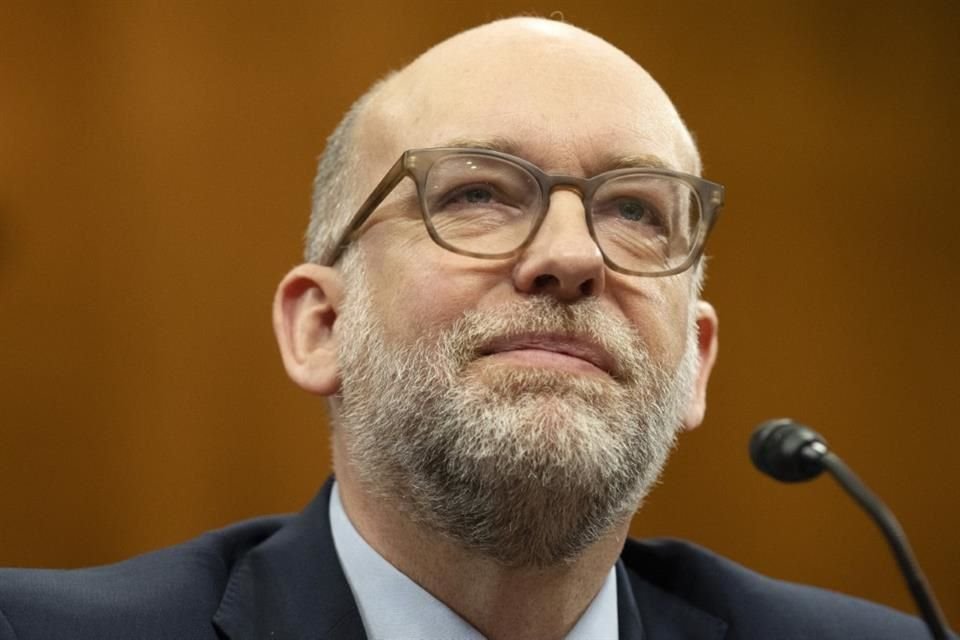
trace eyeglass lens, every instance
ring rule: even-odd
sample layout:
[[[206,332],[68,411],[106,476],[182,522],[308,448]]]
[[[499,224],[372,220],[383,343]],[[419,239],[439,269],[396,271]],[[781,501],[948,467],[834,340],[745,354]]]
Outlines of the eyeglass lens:
[[[438,236],[452,247],[473,253],[500,254],[515,250],[527,240],[548,195],[542,193],[537,179],[523,167],[503,159],[481,155],[462,154],[441,158],[431,168],[424,183],[424,208]],[[683,263],[695,249],[701,218],[698,198],[692,187],[679,178],[638,173],[617,176],[605,181],[586,204],[591,213],[596,240],[607,258],[619,267],[634,271],[652,271],[669,270]]]

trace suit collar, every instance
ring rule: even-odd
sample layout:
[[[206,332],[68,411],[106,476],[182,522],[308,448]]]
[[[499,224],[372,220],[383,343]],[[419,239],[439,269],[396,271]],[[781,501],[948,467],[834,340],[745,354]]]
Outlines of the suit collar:
[[[249,640],[267,637],[285,640],[364,639],[365,635],[360,615],[337,557],[329,525],[328,506],[332,482],[331,478],[303,512],[266,541],[248,553],[232,573],[214,620],[216,627],[230,640]]]

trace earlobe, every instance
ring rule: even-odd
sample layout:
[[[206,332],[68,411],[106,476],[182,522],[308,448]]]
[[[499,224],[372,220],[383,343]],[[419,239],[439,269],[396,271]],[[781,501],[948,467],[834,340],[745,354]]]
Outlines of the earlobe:
[[[717,356],[718,346],[718,319],[715,309],[708,302],[700,300],[696,302],[695,320],[697,327],[697,336],[696,347],[698,355],[698,365],[691,390],[691,394],[683,418],[683,427],[687,430],[692,430],[701,424],[706,410],[706,397],[708,382]]]
[[[343,293],[342,281],[339,273],[331,268],[309,263],[299,265],[291,270],[278,286],[273,305],[273,325],[285,368],[291,379],[304,389],[314,394],[328,396],[339,391],[340,379],[337,358],[337,347],[333,329]]]

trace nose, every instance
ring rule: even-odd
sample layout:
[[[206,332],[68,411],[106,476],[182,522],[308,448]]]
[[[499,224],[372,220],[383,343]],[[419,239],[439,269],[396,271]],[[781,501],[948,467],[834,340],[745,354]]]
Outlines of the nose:
[[[573,302],[583,297],[600,295],[605,287],[605,265],[599,248],[589,233],[582,201],[578,193],[567,190],[553,192],[550,198],[550,208],[534,238],[520,256],[514,268],[513,277],[516,288],[523,293],[550,295],[563,302]]]

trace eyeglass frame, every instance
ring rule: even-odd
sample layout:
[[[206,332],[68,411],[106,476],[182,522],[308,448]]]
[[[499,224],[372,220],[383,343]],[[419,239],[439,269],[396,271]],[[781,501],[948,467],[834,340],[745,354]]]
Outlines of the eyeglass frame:
[[[340,237],[332,254],[323,262],[323,266],[333,266],[353,242],[359,237],[362,226],[404,178],[410,177],[415,184],[421,217],[429,235],[436,244],[455,254],[482,259],[507,259],[519,255],[535,238],[550,208],[551,195],[557,187],[572,187],[581,198],[589,234],[600,252],[607,267],[625,275],[648,277],[663,277],[685,272],[702,256],[709,235],[724,204],[725,186],[692,174],[661,168],[624,168],[607,171],[588,178],[548,173],[525,159],[495,150],[469,147],[436,147],[405,150],[361,205]],[[511,251],[492,254],[475,252],[454,247],[440,237],[429,216],[424,185],[431,169],[436,162],[451,155],[473,155],[496,158],[516,165],[533,177],[540,189],[542,204],[525,240]],[[610,180],[624,175],[661,176],[676,179],[690,187],[696,196],[701,213],[694,248],[680,265],[664,271],[646,272],[625,269],[611,260],[598,239],[594,227],[590,204],[596,191]]]

